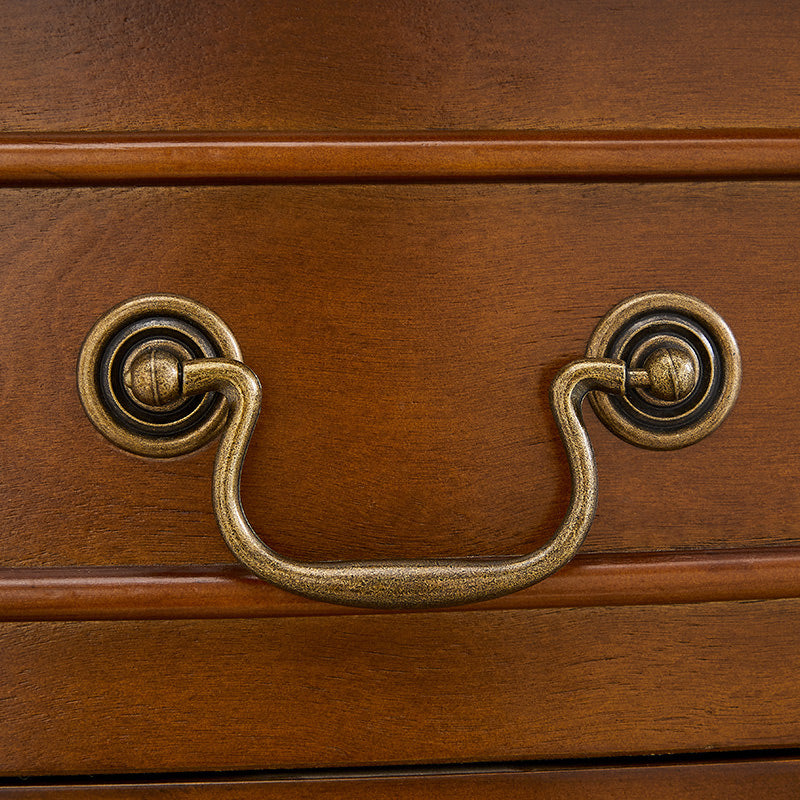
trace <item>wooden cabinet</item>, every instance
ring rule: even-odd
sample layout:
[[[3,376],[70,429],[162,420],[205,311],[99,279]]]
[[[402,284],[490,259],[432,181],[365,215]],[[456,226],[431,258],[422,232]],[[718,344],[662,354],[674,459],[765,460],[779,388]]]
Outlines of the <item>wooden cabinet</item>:
[[[68,796],[93,789],[98,797],[357,796],[499,796],[536,791],[555,799],[589,784],[608,795],[731,797],[758,784],[773,797],[793,796],[800,774],[790,752],[800,744],[800,526],[797,395],[800,120],[800,14],[782,4],[591,2],[162,4],[9,2],[0,43],[0,308],[0,375],[5,519],[0,577],[0,796]],[[126,455],[93,431],[74,387],[77,352],[94,321],[114,304],[143,293],[174,292],[208,305],[231,327],[264,388],[264,410],[245,465],[241,496],[252,523],[270,545],[292,558],[321,560],[506,555],[546,542],[568,507],[571,477],[546,396],[558,368],[582,354],[595,324],[616,302],[656,288],[694,294],[721,312],[740,343],[744,378],[737,406],[718,432],[690,448],[664,454],[638,450],[616,439],[585,410],[600,475],[598,515],[579,557],[561,572],[516,595],[459,609],[393,614],[333,606],[289,595],[246,574],[220,538],[210,499],[215,448],[163,462]]]

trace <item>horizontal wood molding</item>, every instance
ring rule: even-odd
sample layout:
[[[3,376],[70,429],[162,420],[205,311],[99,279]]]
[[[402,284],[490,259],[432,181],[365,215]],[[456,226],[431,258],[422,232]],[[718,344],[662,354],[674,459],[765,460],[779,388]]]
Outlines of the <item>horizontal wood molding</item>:
[[[0,134],[0,185],[99,185],[136,183],[333,182],[571,180],[788,179],[800,177],[800,130],[571,132],[502,131],[332,134],[216,133],[89,134]]]
[[[317,602],[287,593],[250,575],[244,568],[228,565],[159,568],[153,567],[14,569],[0,570],[0,621],[105,620],[146,619],[202,619],[327,616],[387,613]],[[689,604],[716,601],[758,600],[800,597],[800,548],[777,548],[773,549],[581,556],[545,581],[513,595],[448,611],[643,605]]]

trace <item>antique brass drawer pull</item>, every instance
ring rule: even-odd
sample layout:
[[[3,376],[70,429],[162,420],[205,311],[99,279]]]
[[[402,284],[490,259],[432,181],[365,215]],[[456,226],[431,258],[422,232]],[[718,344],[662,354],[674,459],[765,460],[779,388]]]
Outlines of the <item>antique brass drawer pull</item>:
[[[261,386],[255,374],[241,362],[234,336],[212,312],[187,299],[169,295],[136,298],[111,310],[95,325],[84,343],[78,365],[79,392],[88,415],[97,428],[119,446],[142,455],[169,456],[193,450],[222,428],[213,479],[213,504],[222,535],[235,556],[257,575],[285,589],[326,602],[380,608],[425,608],[475,602],[518,591],[547,577],[572,559],[583,541],[594,518],[598,489],[594,456],[581,413],[581,402],[591,391],[603,422],[628,441],[654,449],[672,449],[697,441],[718,426],[731,409],[739,389],[741,368],[736,342],[722,319],[700,300],[676,293],[648,293],[625,300],[602,320],[590,342],[588,358],[570,362],[555,376],[550,393],[551,406],[566,450],[572,476],[572,496],[566,516],[549,542],[527,555],[501,558],[396,560],[352,562],[303,562],[283,557],[269,548],[251,528],[241,504],[239,488],[242,465],[261,407]],[[227,418],[223,406],[209,393],[217,393],[227,400]],[[611,398],[617,398],[615,405],[603,406]]]

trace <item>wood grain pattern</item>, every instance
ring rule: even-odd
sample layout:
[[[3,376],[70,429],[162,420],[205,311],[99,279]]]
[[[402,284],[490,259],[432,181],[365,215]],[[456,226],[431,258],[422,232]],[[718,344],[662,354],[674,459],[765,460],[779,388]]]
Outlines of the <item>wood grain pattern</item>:
[[[42,797],[46,800],[69,800],[80,797],[114,800],[256,800],[348,800],[353,797],[374,800],[417,800],[433,798],[440,800],[506,800],[519,797],[535,797],[539,800],[573,800],[577,796],[622,797],[632,800],[745,800],[765,796],[773,800],[796,800],[800,776],[800,762],[792,757],[724,762],[678,763],[637,766],[534,767],[456,768],[452,770],[369,775],[364,772],[337,776],[306,774],[295,776],[269,776],[237,779],[183,780],[117,784],[95,781],[61,786],[32,783],[23,785],[0,787],[0,797],[4,800],[29,800]]]
[[[209,619],[379,614],[374,610],[317,602],[285,592],[256,578],[243,567],[219,566],[215,567],[129,568],[0,569],[0,621],[167,619]],[[515,594],[473,605],[437,609],[437,613],[452,611],[676,604],[800,597],[800,548],[781,547],[758,551],[739,550],[581,556],[543,582]]]
[[[112,135],[104,134],[0,135],[0,184],[25,185],[71,185],[296,182],[535,180],[620,180],[791,178],[800,177],[800,133],[793,131],[747,131],[666,131],[566,133],[498,132],[361,134],[357,135],[312,134],[280,135],[221,133]]]
[[[292,768],[564,758],[798,746],[800,742],[800,694],[797,689],[800,646],[800,600],[727,604],[290,619],[121,622],[5,623],[0,629],[4,668],[0,674],[0,774],[14,775]]]
[[[257,0],[197,0],[189,9],[153,0],[131,0],[99,3],[52,0],[16,0],[4,3],[4,23],[0,31],[0,120],[5,131],[124,130],[295,130],[543,128],[592,129],[743,127],[796,127],[800,122],[800,9],[782,0],[706,0],[688,5],[680,0],[576,1],[567,4],[550,0],[449,0],[434,3],[412,0],[376,4],[367,0],[342,5],[334,0],[304,0],[290,4]]]
[[[650,454],[618,441],[586,412],[600,471],[600,502],[585,552],[798,545],[800,428],[793,407],[800,388],[794,364],[800,257],[800,187],[794,183],[695,184],[179,187],[3,190],[0,194],[0,301],[5,314],[0,336],[0,406],[4,419],[4,566],[229,564],[211,509],[210,484],[214,449],[166,464],[121,454],[93,431],[78,402],[74,371],[81,340],[97,318],[113,304],[138,294],[171,291],[205,302],[231,326],[264,386],[266,402],[242,478],[245,510],[270,544],[290,556],[322,559],[522,553],[547,538],[565,512],[569,476],[547,401],[547,386],[559,367],[582,353],[595,323],[613,304],[638,291],[666,288],[696,294],[723,314],[740,342],[744,363],[744,385],[734,413],[712,437],[684,451]]]
[[[794,593],[800,532],[797,324],[800,236],[798,168],[800,9],[780,0],[629,0],[470,0],[373,2],[233,0],[172,4],[149,0],[10,0],[0,31],[0,297],[0,404],[4,534],[0,561],[11,590],[52,591],[43,616],[111,601],[110,616],[194,616],[208,601],[255,618],[5,622],[0,627],[0,794],[74,796],[88,787],[20,786],[18,776],[287,769],[573,758],[799,747],[800,599],[696,602]],[[532,609],[500,605],[451,613],[330,616],[240,575],[215,528],[209,493],[213,446],[195,457],[159,464],[121,455],[92,431],[76,400],[74,366],[81,339],[99,313],[134,294],[173,290],[206,303],[231,324],[265,386],[266,404],[242,484],[245,507],[268,543],[290,556],[319,559],[520,553],[545,540],[566,508],[568,476],[546,401],[547,385],[561,364],[579,354],[600,315],[628,294],[660,287],[692,292],[719,309],[740,339],[746,369],[740,402],[723,429],[688,452],[657,454],[633,451],[588,419],[600,466],[601,506],[581,562],[525,596]],[[575,796],[580,792],[651,796],[794,796],[797,760],[766,762],[464,773],[282,781],[219,779],[210,785],[92,786],[98,796],[354,796]],[[559,607],[573,597],[575,604],[640,600],[651,605]],[[275,181],[300,185],[181,185]]]

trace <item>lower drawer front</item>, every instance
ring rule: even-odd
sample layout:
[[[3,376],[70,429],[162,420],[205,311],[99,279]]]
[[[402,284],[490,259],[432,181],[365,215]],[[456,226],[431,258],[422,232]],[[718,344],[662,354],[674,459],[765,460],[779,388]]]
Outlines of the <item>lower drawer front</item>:
[[[112,800],[177,800],[182,797],[188,800],[337,800],[364,798],[371,800],[419,800],[424,797],[442,800],[506,800],[513,797],[535,797],[541,800],[574,800],[576,792],[587,793],[578,796],[641,798],[712,800],[750,800],[755,797],[768,797],[772,800],[795,800],[800,782],[800,759],[786,758],[718,762],[676,763],[657,766],[521,768],[484,769],[396,774],[322,776],[307,775],[210,780],[177,780],[141,783],[82,782],[68,786],[30,784],[26,786],[0,787],[0,800],[31,800],[36,797],[51,800],[71,800],[82,797]]]
[[[800,699],[796,679],[800,662],[800,600],[668,606],[437,613],[291,619],[111,622],[13,623],[0,627],[0,768],[5,775],[90,774],[325,767],[499,761],[790,747],[800,744]]]

